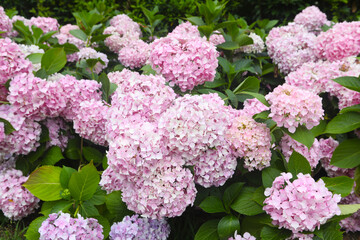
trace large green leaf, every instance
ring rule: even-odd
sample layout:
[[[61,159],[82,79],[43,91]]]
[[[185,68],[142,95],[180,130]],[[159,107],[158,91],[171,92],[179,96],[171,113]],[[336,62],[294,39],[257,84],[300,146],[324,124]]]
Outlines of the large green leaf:
[[[60,183],[63,188],[66,189],[68,188],[68,184],[72,174],[77,171],[74,169],[69,167],[63,166],[63,168],[60,174]]]
[[[360,92],[360,79],[358,77],[344,76],[345,77],[340,77],[332,80],[347,88],[355,91]]]
[[[335,117],[329,122],[325,130],[325,133],[330,133],[337,134],[349,132],[355,129],[360,127],[360,113],[358,112],[346,112]]]
[[[201,225],[195,236],[194,240],[218,240],[217,225],[218,227],[219,220],[210,220]]]
[[[326,187],[332,192],[335,194],[341,194],[342,197],[345,197],[350,194],[353,188],[354,184],[354,179],[350,178],[346,176],[340,176],[332,178],[327,177],[323,177],[321,178],[325,183]]]
[[[62,159],[64,159],[64,156],[62,154],[61,148],[57,146],[52,146],[46,153],[42,160],[42,165],[53,165],[55,164]]]
[[[218,197],[214,196],[209,196],[201,202],[199,206],[202,209],[206,212],[208,213],[212,213],[225,212],[225,209],[222,202]]]
[[[262,181],[263,185],[265,188],[272,187],[272,184],[276,177],[280,176],[281,172],[280,170],[273,167],[269,167],[262,170]]]
[[[87,41],[88,36],[83,31],[79,29],[76,29],[68,31],[70,32],[70,34],[79,39],[85,42],[86,41]]]
[[[341,109],[340,112],[342,114],[348,112],[360,112],[360,104],[355,105],[351,106]]]
[[[39,234],[38,230],[41,226],[43,221],[44,221],[48,218],[44,216],[37,218],[31,222],[26,232],[25,236],[27,240],[38,240],[40,237],[40,232]]]
[[[114,216],[120,221],[121,221],[123,217],[127,214],[128,210],[127,211],[126,204],[122,201],[121,192],[119,191],[115,191],[106,196],[106,206],[110,213]]]
[[[306,147],[310,148],[313,144],[315,138],[313,133],[304,126],[299,126],[294,133],[290,133],[286,128],[282,127],[281,129],[292,138],[300,143],[304,144]]]
[[[82,201],[90,199],[96,191],[97,188],[100,180],[100,178],[96,168],[94,166],[92,162],[85,166],[78,172],[73,173],[71,176],[68,187],[73,198],[77,200],[82,200]]]
[[[87,218],[88,217],[98,216],[100,215],[96,207],[91,203],[87,201],[86,201],[82,203],[81,202],[79,213],[82,216]]]
[[[62,168],[53,166],[42,166],[31,173],[27,181],[22,185],[25,187],[35,196],[41,200],[46,201],[53,201],[61,199],[60,192],[62,188],[60,184],[60,175]]]
[[[292,235],[291,231],[284,229],[273,228],[268,226],[264,226],[261,231],[261,239],[264,240],[284,240],[288,238]]]
[[[103,154],[98,150],[94,148],[90,147],[84,147],[83,150],[83,154],[86,160],[89,162],[93,161],[94,163],[98,163],[102,162],[103,158]]]
[[[232,215],[227,215],[220,220],[217,227],[218,234],[221,240],[222,239],[227,239],[232,236],[233,236],[234,232],[236,231],[240,232],[240,224],[239,219]]]
[[[245,183],[243,182],[237,182],[239,183],[235,183],[226,188],[225,192],[224,190],[223,201],[224,205],[226,209],[229,209],[230,206],[233,202],[239,195],[241,191],[241,190]]]
[[[254,196],[253,196],[256,190],[256,188],[252,187],[243,187],[238,198],[234,200],[233,204],[231,206],[232,209],[239,213],[250,216],[259,214],[263,212],[262,206],[261,206],[257,203],[254,200]]]
[[[225,42],[221,44],[217,45],[218,48],[226,50],[234,50],[239,48],[240,47],[238,43],[230,41],[226,41],[228,42]]]
[[[248,92],[253,92],[257,93],[259,90],[260,84],[260,80],[257,78],[253,76],[249,76],[251,77],[247,77],[234,91],[235,94],[241,92],[245,91]]]
[[[253,236],[257,238],[255,239],[260,239],[260,236],[262,228],[266,225],[273,226],[271,223],[272,223],[272,220],[269,215],[265,214],[261,214],[253,216],[245,216],[242,221],[241,224],[241,228],[242,232],[248,232]]]
[[[66,54],[63,48],[54,48],[47,50],[42,57],[41,62],[41,68],[45,70],[47,75],[50,75],[55,73],[61,70],[65,65],[67,61]]]
[[[230,101],[235,108],[237,108],[238,104],[238,100],[236,96],[230,89],[226,89],[225,92],[227,95]]]
[[[339,207],[341,211],[341,215],[345,215],[352,214],[356,212],[360,209],[360,204],[350,204],[346,205],[342,204],[338,204]]]
[[[295,177],[299,174],[297,173],[310,174],[311,174],[311,167],[308,160],[302,155],[295,151],[294,150],[290,157],[288,164],[288,171],[291,172],[294,177]]]
[[[312,239],[317,240],[342,240],[343,238],[342,234],[343,234],[340,230],[340,226],[338,222],[330,222],[321,226],[321,228],[314,231],[315,237]]]
[[[107,239],[108,236],[110,231],[110,224],[108,219],[100,215],[98,216],[94,216],[93,218],[97,219],[100,225],[101,224],[103,227],[103,231],[104,239]]]
[[[357,167],[360,163],[360,139],[349,139],[340,143],[338,147],[335,150],[332,157],[331,161],[331,165],[333,165],[342,168],[352,168]]]

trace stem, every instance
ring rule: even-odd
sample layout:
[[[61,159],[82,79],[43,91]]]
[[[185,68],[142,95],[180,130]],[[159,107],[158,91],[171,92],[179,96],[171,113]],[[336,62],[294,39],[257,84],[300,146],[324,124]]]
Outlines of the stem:
[[[11,104],[8,102],[4,101],[0,101],[0,104]]]
[[[74,214],[74,218],[76,218],[79,211],[80,205],[81,204],[79,204]]]

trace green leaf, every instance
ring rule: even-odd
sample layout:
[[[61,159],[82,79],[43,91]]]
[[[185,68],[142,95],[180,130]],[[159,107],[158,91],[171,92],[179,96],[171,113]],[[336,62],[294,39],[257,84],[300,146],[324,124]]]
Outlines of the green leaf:
[[[337,194],[341,194],[342,197],[345,197],[350,194],[353,188],[354,184],[354,179],[350,178],[346,176],[340,176],[332,178],[326,177],[325,177],[320,178],[324,181],[326,186],[332,193]]]
[[[235,62],[234,63],[235,68],[235,72],[241,72],[249,70],[251,67],[251,63],[252,65],[253,61],[249,59],[241,59]]]
[[[291,231],[285,229],[281,229],[273,228],[268,226],[264,226],[261,231],[261,239],[264,240],[284,240],[288,238],[292,235]]]
[[[257,203],[262,206],[264,206],[264,203],[263,202],[265,201],[266,197],[264,194],[265,190],[264,187],[261,186],[257,188],[253,195],[253,200]]]
[[[47,78],[48,74],[47,74],[45,69],[42,68],[38,70],[35,74],[35,76],[40,78],[45,79]]]
[[[248,36],[244,34],[243,35],[239,35],[236,39],[237,40],[235,40],[238,45],[239,46],[243,46],[253,44],[253,39]]]
[[[218,48],[226,50],[235,50],[239,48],[240,47],[238,43],[230,41],[226,41],[228,42],[225,42],[221,44],[217,45],[217,49]]]
[[[67,61],[66,56],[66,54],[63,48],[54,48],[47,50],[44,54],[41,60],[41,68],[45,70],[47,75],[50,75],[59,71],[64,67]]]
[[[71,139],[68,141],[68,145],[66,149],[65,150],[65,156],[70,159],[73,160],[81,159],[80,158],[80,139],[78,138],[73,138],[75,139]]]
[[[244,94],[244,95],[248,95],[253,96],[249,98],[255,98],[257,99],[266,106],[268,106],[269,108],[270,105],[266,100],[264,96],[264,95],[257,93],[245,91],[240,91],[242,92],[237,93],[237,95]]]
[[[214,196],[209,196],[201,202],[199,206],[202,209],[206,212],[208,213],[212,213],[225,212],[225,210],[222,201],[218,197]]]
[[[64,156],[62,154],[61,148],[57,146],[52,146],[46,153],[42,160],[42,165],[55,165],[56,163],[62,159],[64,159]]]
[[[99,185],[96,191],[92,197],[91,199],[87,200],[87,202],[92,204],[95,205],[101,205],[105,203],[106,201],[106,191],[102,190],[100,186]]]
[[[290,157],[288,164],[288,170],[291,174],[292,172],[293,177],[295,177],[299,174],[297,173],[310,174],[311,174],[311,167],[309,161],[302,155],[295,151],[294,150]]]
[[[107,239],[108,236],[111,228],[110,225],[109,220],[106,218],[100,215],[98,216],[94,216],[93,218],[97,219],[99,224],[101,224],[103,227],[103,231],[104,239]]]
[[[31,222],[26,232],[25,236],[27,240],[38,240],[40,237],[40,232],[39,234],[38,230],[41,226],[43,221],[44,221],[48,218],[44,216],[37,218]]]
[[[85,42],[85,40],[86,42],[88,37],[87,34],[85,32],[79,29],[76,29],[68,31],[70,32],[70,34],[79,39]]]
[[[360,79],[357,77],[343,76],[345,77],[340,77],[335,79],[331,79],[334,81],[347,88],[355,91],[360,92]]]
[[[330,133],[337,134],[349,132],[355,129],[360,127],[360,113],[356,112],[347,112],[342,114],[341,114],[334,117],[328,124],[325,130],[325,133]]]
[[[259,90],[260,84],[260,80],[257,78],[253,76],[249,76],[251,77],[248,77],[240,84],[239,85],[234,91],[235,94],[241,92],[252,92],[257,93]]]
[[[262,170],[262,181],[263,185],[265,188],[272,187],[272,184],[276,177],[281,176],[279,175],[283,172],[273,167],[269,167]]]
[[[201,19],[203,18],[193,16],[191,17],[186,18],[186,20],[187,20],[193,24],[196,25],[200,26],[205,25],[205,22]]]
[[[255,191],[256,191],[256,188],[252,187],[243,187],[241,191],[239,197],[235,200],[231,206],[232,209],[239,213],[250,216],[259,214],[263,212],[262,207],[253,200],[253,196]]]
[[[355,185],[354,191],[356,195],[359,195],[360,193],[360,167],[357,167],[355,171],[354,177],[355,183],[356,187]]]
[[[100,180],[100,178],[96,168],[94,166],[92,162],[82,168],[79,172],[76,172],[72,174],[69,182],[69,189],[71,194],[74,199],[84,201],[90,199],[96,191],[97,188]]]
[[[341,211],[341,215],[345,215],[352,214],[356,212],[360,209],[360,204],[350,204],[344,205],[346,204],[338,204],[339,207]]]
[[[59,202],[58,200],[51,209],[51,213],[57,213],[61,211],[64,212],[68,212],[69,208],[73,205],[73,202],[72,201],[64,200],[59,200]]]
[[[232,236],[233,236],[235,231],[241,232],[240,231],[240,224],[239,219],[232,215],[227,215],[220,220],[217,227],[218,234],[221,240],[222,239],[227,239]]]
[[[226,85],[226,83],[223,78],[222,78],[218,77],[220,78],[215,78],[213,82],[205,82],[204,86],[208,88],[216,88],[221,86]]]
[[[330,222],[321,226],[321,228],[314,231],[314,234],[319,238],[315,238],[313,239],[332,240],[341,240],[343,239],[342,232],[340,232],[340,226],[338,222]]]
[[[313,144],[315,138],[312,132],[309,130],[304,126],[299,126],[294,133],[290,133],[286,128],[282,127],[281,129],[292,138],[298,142],[303,144],[310,149]]]
[[[86,201],[81,204],[80,205],[79,214],[82,216],[87,218],[88,217],[98,216],[100,215],[96,207],[92,204],[87,201]]]
[[[218,227],[219,220],[210,220],[201,225],[195,236],[194,240],[218,240],[217,225]]]
[[[60,46],[63,47],[66,54],[69,55],[67,54],[72,54],[78,52],[79,52],[79,50],[74,44],[66,43]]]
[[[46,201],[53,201],[61,199],[60,192],[62,188],[60,184],[60,174],[62,169],[60,167],[50,166],[42,166],[31,173],[27,181],[22,185],[26,188],[35,196],[41,200]]]
[[[34,64],[41,63],[42,56],[45,54],[42,53],[31,53],[33,54],[29,54],[29,55],[25,57],[28,59]]]
[[[360,104],[356,104],[358,105],[355,105],[341,109],[340,111],[340,115],[341,114],[348,112],[360,112]]]
[[[226,189],[224,192],[223,199],[224,205],[226,209],[229,209],[230,206],[233,202],[239,195],[241,191],[241,190],[245,183],[243,182],[237,182],[239,183],[235,183],[226,188]]]
[[[319,135],[323,134],[326,128],[327,124],[326,120],[321,120],[319,125],[318,125],[314,127],[310,130],[314,136],[315,137],[319,136]]]
[[[127,211],[126,204],[122,201],[121,192],[119,191],[114,191],[106,196],[106,206],[110,213],[114,216],[116,216],[119,221],[121,221],[123,217],[127,214],[128,210]]]
[[[48,32],[42,35],[39,40],[39,43],[42,43],[46,41],[56,33],[59,31],[51,31],[49,32]]]
[[[255,237],[257,238],[255,239],[260,239],[260,236],[262,228],[266,225],[272,226],[272,220],[269,215],[265,214],[262,214],[254,216],[245,216],[243,219],[241,223],[242,232],[248,232]]]
[[[66,189],[68,188],[68,186],[71,176],[75,171],[76,173],[76,170],[72,168],[64,166],[63,166],[62,170],[60,174],[60,183],[63,188]]]
[[[360,139],[349,139],[340,143],[338,147],[335,150],[332,157],[331,161],[331,165],[333,165],[342,168],[352,168],[357,167],[360,163]]]
[[[109,100],[110,85],[110,81],[108,77],[105,73],[102,73],[99,77],[99,81],[102,85],[101,90],[102,88],[103,96],[104,100],[108,102]]]
[[[229,73],[230,71],[231,63],[227,60],[225,58],[219,57],[217,58],[218,60],[219,65],[223,68],[223,69],[225,73]]]
[[[14,131],[16,131],[14,127],[12,126],[10,122],[5,119],[1,118],[0,117],[0,122],[3,122],[4,124],[4,130],[6,135],[8,135],[12,133]]]
[[[229,99],[235,108],[237,108],[238,104],[238,100],[236,96],[230,89],[226,89],[225,91]]]
[[[51,212],[52,207],[59,201],[63,201],[64,200],[60,200],[56,201],[47,201],[42,204],[40,213],[44,215],[44,216],[48,216]]]
[[[103,154],[98,150],[94,148],[90,147],[84,147],[83,150],[83,154],[85,158],[88,162],[93,161],[95,162],[93,163],[98,163],[102,162],[103,158]]]

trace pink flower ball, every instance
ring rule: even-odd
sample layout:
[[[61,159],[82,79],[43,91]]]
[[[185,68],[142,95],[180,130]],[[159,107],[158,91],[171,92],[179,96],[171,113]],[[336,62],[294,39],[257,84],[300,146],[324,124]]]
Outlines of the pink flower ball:
[[[340,194],[332,194],[326,187],[322,179],[317,182],[308,174],[299,173],[296,180],[289,182],[293,175],[290,173],[282,173],[281,176],[277,177],[274,181],[271,188],[267,188],[264,193],[267,197],[264,202],[265,206],[263,208],[272,218],[272,224],[277,225],[281,228],[285,228],[290,230],[294,233],[298,233],[304,231],[314,231],[316,227],[319,229],[321,224],[324,224],[329,219],[336,215],[342,214],[337,204],[340,202],[341,198]]]
[[[324,25],[330,25],[330,23],[327,19],[327,18],[326,14],[320,11],[318,7],[314,6],[309,6],[303,10],[295,16],[294,21],[296,24],[303,25],[309,31],[321,31],[321,27]]]
[[[147,60],[148,60],[150,53],[150,48],[149,44],[148,44],[143,41],[139,39],[140,40],[135,40],[130,42],[129,45],[126,46],[121,49],[118,54],[118,58],[121,63],[122,64],[126,67],[128,67],[132,69],[136,68],[140,68],[145,65]]]
[[[321,146],[318,140],[315,138],[314,142],[310,149],[309,149],[304,145],[291,138],[289,135],[284,135],[281,140],[279,144],[282,152],[283,153],[286,160],[287,161],[289,161],[291,155],[292,155],[293,151],[295,151],[299,153],[305,157],[308,161],[311,167],[311,168],[315,168],[319,162],[319,161],[322,157]]]
[[[66,148],[68,141],[70,133],[69,131],[70,129],[68,125],[66,123],[62,118],[47,118],[44,122],[45,126],[48,128],[50,141],[47,143],[47,147],[56,146],[60,147],[63,151]]]
[[[265,46],[264,42],[261,38],[261,37],[256,34],[251,32],[249,35],[249,36],[253,41],[253,43],[249,45],[247,45],[240,47],[237,51],[243,52],[246,53],[260,53],[264,51],[265,50]]]
[[[21,185],[27,181],[28,177],[23,176],[22,171],[11,168],[9,169],[4,169],[0,170],[0,208],[5,216],[13,220],[19,220],[25,217],[34,212],[35,209],[39,207],[38,203],[40,200],[33,195],[26,189]]]
[[[69,213],[64,213],[60,211],[59,213],[54,213],[50,214],[48,218],[42,223],[39,229],[40,236],[40,240],[66,239],[73,240],[100,240],[104,239],[103,232],[103,226],[99,224],[97,219],[91,218],[84,219],[83,217],[78,214],[77,218],[72,218]]]
[[[168,35],[169,37],[188,38],[201,38],[200,33],[197,26],[193,25],[189,22],[188,21],[180,24],[170,33]]]
[[[138,37],[136,38],[140,38],[142,35],[141,30],[139,24],[135,22],[129,17],[125,14],[119,14],[121,15],[114,16],[110,21],[110,25],[116,28],[117,28],[118,33],[123,36],[127,36],[132,35]]]
[[[321,119],[323,119],[324,111],[322,108],[322,101],[320,97],[313,93],[294,86],[288,85],[286,83],[275,88],[274,91],[265,96],[266,100],[271,104],[270,109],[271,113],[269,115],[277,124],[278,126],[287,128],[289,132],[294,133],[299,126],[304,125],[308,130],[315,126],[319,124]]]
[[[244,103],[244,107],[242,111],[245,115],[251,116],[255,116],[254,115],[262,112],[265,111],[269,110],[270,108],[266,106],[257,99],[255,98],[251,99],[246,99]]]
[[[200,85],[208,81],[213,81],[214,79],[218,62],[217,58],[219,54],[216,50],[215,46],[204,39],[200,38],[181,38],[178,36],[173,36],[169,36],[164,38],[156,39],[150,46],[152,50],[149,59],[150,64],[156,71],[164,76],[171,86],[178,85],[182,91],[192,90],[195,86]]]
[[[211,43],[215,46],[221,44],[225,42],[225,38],[224,37],[220,32],[216,31],[210,36],[209,41]]]
[[[231,127],[226,134],[226,136],[232,147],[234,151],[235,156],[238,157],[244,158],[244,167],[248,169],[249,171],[253,171],[254,169],[261,170],[266,167],[270,166],[271,154],[270,148],[271,146],[271,140],[270,131],[264,123],[258,123],[250,117],[252,116],[242,115],[234,119]]]
[[[357,55],[360,53],[360,21],[355,21],[353,22],[347,22],[337,23],[331,28],[327,31],[322,33],[317,37],[315,47],[317,56],[320,58],[324,58],[331,61],[340,60],[346,57]]]
[[[84,41],[73,36],[70,32],[71,30],[75,30],[80,28],[76,25],[66,24],[60,28],[59,33],[54,35],[58,40],[59,44],[63,44],[68,43],[73,44],[79,49],[83,48],[85,47],[85,43]],[[69,62],[73,62],[78,61],[78,57],[77,53],[74,53],[67,56],[68,63]]]
[[[47,33],[51,31],[58,31],[59,27],[58,21],[54,18],[48,17],[32,17],[30,20],[30,24],[31,26],[34,25],[37,27],[42,29],[44,33]]]
[[[13,43],[9,38],[0,39],[0,84],[4,84],[10,79],[20,74],[24,73],[29,74],[32,70],[32,64],[30,61],[26,60],[24,55],[21,51],[20,47],[15,43]]]
[[[0,36],[7,37],[5,36],[10,37],[12,34],[12,22],[8,16],[6,14],[3,7],[1,5],[0,8],[0,31],[6,32],[1,34],[0,35]]]
[[[308,32],[304,26],[292,23],[286,26],[273,28],[270,32],[266,40],[266,44],[269,55],[278,66],[282,73],[287,74],[299,68],[303,64],[310,61],[316,61],[317,59],[314,51],[316,40],[315,34]]]

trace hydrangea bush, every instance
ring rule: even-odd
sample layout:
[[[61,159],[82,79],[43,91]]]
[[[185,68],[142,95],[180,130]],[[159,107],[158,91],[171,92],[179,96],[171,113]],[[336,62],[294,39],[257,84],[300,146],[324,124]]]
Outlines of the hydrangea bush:
[[[150,25],[139,24],[123,13],[106,11],[106,6],[87,12],[73,12],[76,21],[60,26],[55,18],[10,16],[0,7],[0,124],[0,221],[26,219],[31,222],[25,235],[26,239],[122,239],[215,239],[315,239],[332,240],[342,239],[343,232],[359,231],[360,187],[359,155],[360,99],[359,22],[331,23],[316,5],[304,9],[287,25],[276,27],[277,21],[266,19],[249,24],[243,19],[224,15],[225,3],[208,0],[198,6],[200,16],[188,16],[167,34],[156,28],[163,17],[157,10],[142,9]]]

